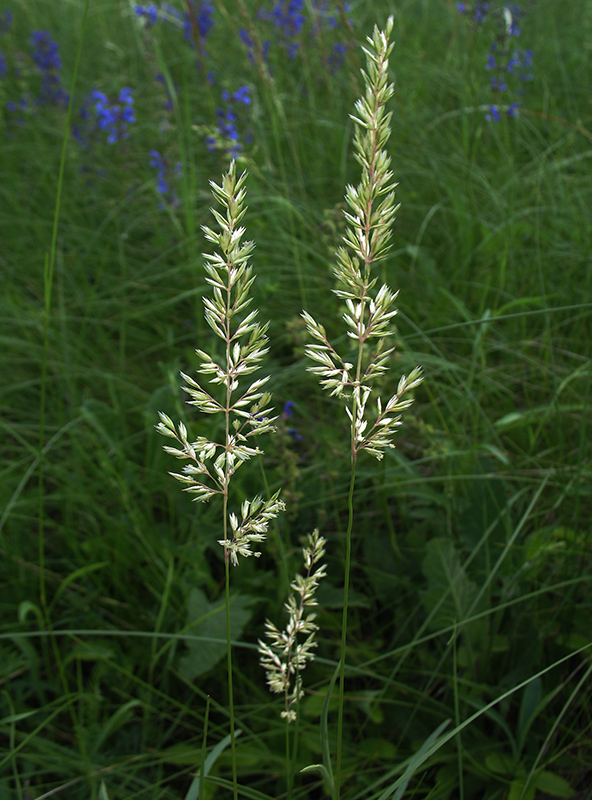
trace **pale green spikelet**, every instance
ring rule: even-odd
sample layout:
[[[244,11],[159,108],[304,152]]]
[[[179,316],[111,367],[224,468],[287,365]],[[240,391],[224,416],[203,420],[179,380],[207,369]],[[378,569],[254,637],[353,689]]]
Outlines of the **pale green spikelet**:
[[[317,605],[315,594],[320,580],[326,573],[325,564],[313,569],[323,556],[326,541],[316,529],[313,534],[309,534],[303,552],[305,575],[297,574],[291,585],[293,591],[285,605],[289,618],[285,631],[280,631],[272,622],[266,620],[266,634],[269,644],[260,640],[258,646],[261,664],[266,671],[266,677],[271,692],[284,695],[284,709],[280,715],[289,722],[295,721],[296,717],[295,707],[303,694],[301,674],[308,662],[314,659],[315,637],[318,627],[315,622],[316,616],[314,612],[305,615],[306,609]],[[298,641],[298,636],[305,636],[304,641]]]
[[[220,233],[204,226],[206,239],[219,247],[219,252],[205,255],[206,280],[212,288],[212,296],[203,298],[205,319],[216,336],[222,340],[224,356],[212,355],[201,349],[195,350],[201,362],[197,373],[207,377],[214,389],[209,391],[200,383],[183,372],[184,390],[191,399],[189,403],[205,414],[224,414],[226,423],[224,441],[214,442],[203,436],[189,442],[186,426],[181,422],[177,427],[166,414],[160,413],[160,422],[155,428],[163,435],[176,440],[180,447],[164,446],[165,451],[188,463],[178,473],[170,472],[197,501],[207,501],[215,495],[222,495],[227,502],[231,477],[243,463],[262,452],[255,443],[255,437],[274,430],[275,418],[269,404],[272,397],[264,389],[269,377],[259,378],[244,386],[244,378],[258,369],[267,351],[266,325],[259,324],[256,310],[245,313],[251,302],[249,291],[254,279],[249,259],[254,247],[254,242],[243,242],[244,227],[238,226],[246,211],[245,196],[246,171],[237,178],[234,160],[220,185],[210,182],[214,196],[225,212],[210,209],[220,228]],[[228,515],[232,537],[227,535],[228,524],[224,525],[225,537],[219,541],[235,566],[239,556],[259,555],[250,546],[265,539],[268,524],[284,507],[278,493],[266,501],[261,498],[243,502],[241,523],[234,513]]]
[[[400,413],[412,403],[412,397],[403,397],[422,381],[420,368],[416,367],[399,381],[396,393],[384,404],[376,394],[375,385],[388,371],[394,347],[386,347],[387,337],[392,334],[392,321],[397,312],[395,305],[397,294],[385,285],[375,290],[376,278],[371,277],[372,267],[388,254],[393,222],[399,206],[395,203],[395,184],[390,167],[391,160],[384,148],[390,136],[391,113],[386,111],[386,105],[395,89],[388,79],[388,58],[393,46],[388,41],[394,23],[391,16],[383,33],[377,27],[368,39],[366,71],[362,71],[366,94],[355,104],[355,114],[351,115],[356,125],[353,143],[355,159],[363,166],[359,186],[346,186],[345,199],[350,210],[344,212],[348,224],[343,245],[337,249],[334,271],[338,284],[333,292],[345,302],[346,309],[343,315],[348,339],[355,344],[349,359],[338,353],[328,340],[325,329],[306,312],[302,314],[310,335],[315,341],[306,348],[306,354],[315,364],[308,369],[318,376],[321,386],[331,394],[347,400],[346,410],[351,423],[353,460],[362,449],[379,459],[383,457],[385,449],[395,447],[392,440],[400,421]]]

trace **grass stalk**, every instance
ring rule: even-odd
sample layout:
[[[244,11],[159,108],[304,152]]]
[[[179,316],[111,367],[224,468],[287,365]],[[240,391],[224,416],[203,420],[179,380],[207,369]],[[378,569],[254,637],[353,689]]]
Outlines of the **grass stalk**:
[[[348,523],[346,533],[346,550],[341,631],[339,686],[337,744],[335,781],[336,798],[340,798],[343,740],[344,705],[345,685],[345,665],[347,646],[348,607],[349,599],[349,592],[351,565],[352,537],[354,514],[354,497],[356,473],[356,456],[355,451],[352,455],[352,461],[349,492],[348,497]]]
[[[227,670],[229,705],[229,715],[232,773],[233,794],[234,800],[238,799],[238,786],[237,769],[236,748],[235,725],[234,702],[233,677],[231,633],[230,598],[230,579],[229,558],[228,553],[225,553],[225,603],[226,625],[227,649]],[[225,529],[225,538],[227,533]]]

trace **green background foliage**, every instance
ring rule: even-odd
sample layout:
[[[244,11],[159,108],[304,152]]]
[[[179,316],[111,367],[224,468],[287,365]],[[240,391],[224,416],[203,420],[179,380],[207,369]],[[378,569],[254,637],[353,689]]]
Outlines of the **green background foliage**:
[[[75,95],[81,99],[94,85],[113,98],[124,85],[134,87],[136,120],[127,139],[86,150],[68,139],[52,282],[43,279],[52,236],[65,110],[41,106],[17,126],[4,107],[18,86],[1,79],[0,226],[0,471],[0,798],[156,798],[194,797],[204,741],[208,758],[204,797],[229,796],[228,713],[223,614],[224,571],[218,506],[193,504],[166,472],[174,467],[154,429],[160,409],[200,434],[210,422],[196,416],[179,391],[179,369],[191,373],[199,362],[193,350],[211,342],[202,314],[204,238],[199,226],[211,223],[209,182],[229,166],[226,153],[208,151],[204,137],[214,129],[220,88],[251,87],[252,103],[243,113],[251,138],[238,162],[249,170],[247,236],[255,241],[253,294],[262,320],[270,319],[271,354],[266,367],[278,412],[291,399],[295,410],[264,443],[263,468],[238,473],[238,499],[281,489],[288,508],[257,559],[245,560],[232,574],[238,772],[244,797],[285,797],[285,750],[279,702],[268,693],[255,649],[267,616],[282,626],[282,605],[301,559],[300,540],[316,526],[327,539],[328,576],[318,590],[319,657],[306,670],[294,767],[322,762],[323,706],[338,657],[349,468],[348,422],[339,402],[322,394],[304,361],[304,307],[337,339],[342,305],[333,294],[332,256],[343,232],[343,187],[358,182],[359,168],[351,156],[351,111],[361,89],[359,44],[394,14],[392,158],[400,203],[392,251],[380,275],[398,294],[397,354],[384,391],[419,362],[426,375],[392,450],[381,462],[359,458],[348,637],[343,798],[534,799],[591,796],[590,637],[592,220],[591,5],[538,0],[524,19],[520,45],[533,48],[533,75],[517,118],[486,121],[490,97],[484,65],[491,39],[444,0],[352,3],[344,65],[333,72],[327,66],[328,42],[305,39],[294,61],[277,49],[270,54],[271,81],[243,52],[235,4],[217,1],[206,53],[215,86],[196,68],[195,53],[172,28],[142,29],[127,2],[90,2]],[[64,86],[71,85],[84,4],[23,0],[13,5],[13,29],[0,42],[11,62],[26,60],[30,30],[48,30],[60,45]],[[147,151],[153,148],[184,165],[175,187],[179,202],[161,207]],[[294,797],[326,797],[321,776],[296,775]],[[176,89],[174,108],[165,113],[157,71]],[[335,750],[335,701],[326,704],[328,743]],[[206,697],[212,702],[205,737]]]

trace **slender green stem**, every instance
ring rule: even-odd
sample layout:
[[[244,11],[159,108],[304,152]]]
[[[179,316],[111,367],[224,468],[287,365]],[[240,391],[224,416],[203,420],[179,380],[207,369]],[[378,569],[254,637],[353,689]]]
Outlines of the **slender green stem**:
[[[351,477],[348,498],[348,525],[346,533],[346,553],[343,602],[340,659],[339,692],[337,760],[335,779],[336,800],[340,799],[343,726],[344,696],[345,666],[345,660],[347,637],[348,603],[351,562],[351,545],[354,511],[353,503],[356,472],[356,457],[354,452],[352,460]]]
[[[229,556],[228,551],[225,551],[225,586],[226,608],[227,653],[228,688],[229,694],[229,712],[230,726],[233,788],[233,794],[234,800],[238,799],[237,765],[236,758],[235,725],[233,691],[232,652],[231,643],[230,620],[230,593]],[[226,497],[225,499],[225,526],[226,529]]]
[[[286,718],[285,729],[285,739],[286,761],[286,779],[287,787],[286,796],[287,800],[291,800],[292,795],[293,779],[290,752],[289,722]]]
[[[206,700],[206,704],[202,743],[199,778],[199,792],[198,796],[203,798],[204,794],[205,764],[206,758],[207,740],[209,719],[210,703],[210,695],[207,695]]]

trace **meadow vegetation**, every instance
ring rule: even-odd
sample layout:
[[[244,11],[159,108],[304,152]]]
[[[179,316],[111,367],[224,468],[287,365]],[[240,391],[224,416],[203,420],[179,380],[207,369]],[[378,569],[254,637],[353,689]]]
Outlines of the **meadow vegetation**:
[[[21,1],[0,4],[0,460],[0,800],[214,797],[473,800],[592,798],[591,613],[592,460],[592,262],[592,6],[584,2],[335,1],[224,0],[135,5],[124,0]],[[389,91],[382,92],[389,136],[373,144],[390,158],[377,225],[393,230],[389,251],[347,280],[348,264],[364,265],[364,240],[356,235],[356,189],[372,161],[351,116],[370,83],[359,72],[392,15]],[[409,388],[394,441],[364,439],[377,417],[359,382],[368,366],[366,339],[336,378],[334,353],[355,352],[357,321],[370,311],[370,294],[384,315],[370,388],[384,401]],[[236,355],[218,303],[224,272],[215,251],[239,266],[235,327],[249,344]],[[249,408],[214,402],[209,375],[228,388],[217,362],[236,368],[240,354]],[[201,469],[217,441],[228,443],[237,418],[240,471],[227,455],[210,474]],[[200,468],[184,473],[162,444],[176,446]],[[224,236],[240,222],[249,243]],[[177,470],[193,497],[166,474]]]

